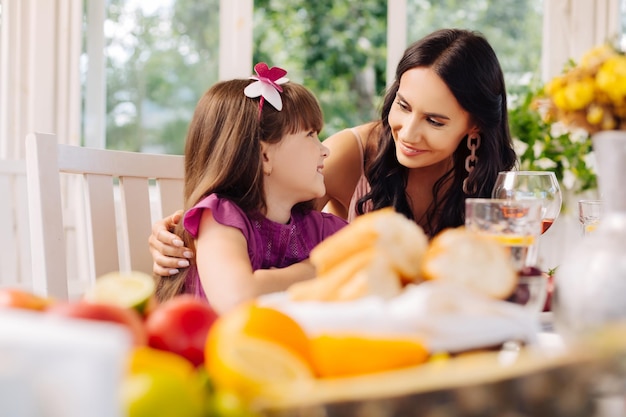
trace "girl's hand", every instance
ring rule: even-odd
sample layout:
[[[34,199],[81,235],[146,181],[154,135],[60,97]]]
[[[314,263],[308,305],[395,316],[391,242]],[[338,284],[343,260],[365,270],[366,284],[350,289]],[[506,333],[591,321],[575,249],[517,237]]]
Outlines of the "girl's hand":
[[[189,248],[185,247],[181,238],[172,232],[182,217],[184,211],[180,210],[167,217],[154,223],[152,227],[152,233],[149,237],[148,241],[153,259],[153,274],[161,276],[169,276],[178,273],[181,268],[185,268],[189,266],[188,259],[194,256],[193,252]]]

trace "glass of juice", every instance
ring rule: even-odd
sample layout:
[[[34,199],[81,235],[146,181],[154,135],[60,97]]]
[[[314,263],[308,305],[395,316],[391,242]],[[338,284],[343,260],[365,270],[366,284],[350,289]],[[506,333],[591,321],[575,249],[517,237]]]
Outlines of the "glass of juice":
[[[538,312],[542,309],[547,289],[547,283],[544,274],[526,274],[521,272],[531,267],[538,271],[537,262],[537,251],[533,250],[542,231],[542,206],[540,200],[520,200],[476,198],[467,198],[466,203],[465,227],[470,231],[488,236],[494,239],[507,249],[513,266],[520,276],[519,287],[515,292],[518,296],[520,290],[528,293],[526,297],[520,297],[516,296],[516,300],[525,300],[519,302]]]
[[[602,209],[602,200],[578,200],[579,216],[579,220],[581,224],[582,228],[582,233],[584,237],[592,233],[597,227],[600,221]]]
[[[519,200],[476,198],[467,198],[466,205],[465,226],[470,231],[488,235],[506,247],[510,253],[512,263],[516,270],[520,270],[526,266],[535,266],[537,260],[532,257],[533,253],[530,249],[536,242],[541,233],[542,223],[542,209],[541,202],[536,200]]]

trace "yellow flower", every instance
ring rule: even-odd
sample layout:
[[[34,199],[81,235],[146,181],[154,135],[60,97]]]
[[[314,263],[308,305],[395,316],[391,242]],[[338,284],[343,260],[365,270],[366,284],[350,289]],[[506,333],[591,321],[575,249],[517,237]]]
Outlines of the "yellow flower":
[[[587,77],[577,82],[575,82],[565,87],[565,94],[567,102],[567,108],[573,110],[579,110],[584,108],[590,104],[594,97],[594,83],[593,78]]]
[[[554,120],[563,122],[568,125],[581,127],[592,133],[599,130],[626,129],[626,56],[607,44],[598,46],[585,53],[578,65],[568,69],[565,73],[556,77],[546,85],[544,90],[549,100],[547,114],[553,115]]]
[[[615,50],[611,46],[606,44],[602,44],[593,48],[584,54],[581,59],[580,66],[582,68],[592,68],[600,64],[604,61],[609,57],[615,55]]]
[[[617,104],[623,101],[626,96],[626,56],[614,56],[607,59],[600,67],[596,76],[596,81],[599,89],[607,93],[613,102]]]
[[[604,112],[603,108],[600,106],[596,105],[592,105],[587,112],[587,118],[586,118],[589,123],[593,125],[598,125],[603,120]]]

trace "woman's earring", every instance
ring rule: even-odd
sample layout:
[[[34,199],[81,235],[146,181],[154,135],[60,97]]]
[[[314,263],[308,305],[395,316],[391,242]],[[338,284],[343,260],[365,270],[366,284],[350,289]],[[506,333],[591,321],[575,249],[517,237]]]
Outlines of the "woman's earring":
[[[476,193],[476,185],[475,183],[472,190],[468,190],[468,180],[471,173],[474,169],[478,162],[478,157],[476,153],[481,143],[481,136],[477,133],[468,135],[467,140],[467,146],[471,153],[466,157],[465,162],[465,169],[468,175],[463,182],[463,192],[468,195]]]

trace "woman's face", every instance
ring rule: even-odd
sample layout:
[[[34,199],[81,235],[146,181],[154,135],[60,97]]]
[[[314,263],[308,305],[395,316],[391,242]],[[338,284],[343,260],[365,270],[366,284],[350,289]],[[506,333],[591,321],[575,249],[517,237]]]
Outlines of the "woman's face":
[[[461,140],[469,133],[477,130],[471,121],[469,113],[463,109],[442,79],[431,69],[427,67],[416,67],[405,72],[401,77],[398,92],[389,113],[388,120],[396,147],[396,153],[398,161],[407,168],[421,168],[434,166],[441,163],[447,164],[451,156],[458,146]]]

